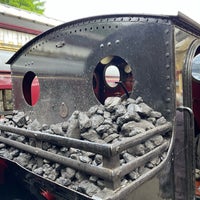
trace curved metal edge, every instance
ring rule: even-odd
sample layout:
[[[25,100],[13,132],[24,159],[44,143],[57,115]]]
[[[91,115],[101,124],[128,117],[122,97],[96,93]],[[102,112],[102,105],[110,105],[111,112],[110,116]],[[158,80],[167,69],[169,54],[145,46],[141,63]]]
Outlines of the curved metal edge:
[[[83,24],[87,22],[94,22],[97,20],[109,19],[113,18],[117,18],[122,17],[122,18],[129,17],[142,17],[147,18],[164,19],[168,19],[171,17],[166,15],[161,15],[143,14],[112,14],[110,15],[101,15],[93,16],[85,18],[78,19],[73,21],[61,24],[46,31],[37,36],[27,43],[22,47],[8,60],[6,64],[11,64],[16,61],[17,58],[29,47],[33,44],[35,43],[42,38],[43,38],[49,34],[58,30],[64,28],[72,26],[76,24]]]
[[[165,158],[161,163],[161,164],[144,174],[142,175],[137,179],[131,183],[131,184],[124,187],[113,192],[116,192],[113,195],[113,196],[108,197],[104,200],[117,200],[122,199],[126,196],[132,192],[142,184],[147,181],[149,180],[159,173],[170,159],[172,154],[173,149],[174,145],[175,135],[174,129],[172,132],[172,136],[171,140],[167,154]]]

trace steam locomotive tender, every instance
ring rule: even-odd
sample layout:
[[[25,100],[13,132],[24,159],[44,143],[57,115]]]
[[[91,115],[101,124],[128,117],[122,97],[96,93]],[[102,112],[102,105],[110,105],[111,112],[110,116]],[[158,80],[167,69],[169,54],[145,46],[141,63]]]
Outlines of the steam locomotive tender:
[[[135,14],[99,16],[82,19],[60,25],[45,32],[24,45],[7,63],[11,65],[12,75],[14,106],[13,116],[6,116],[0,125],[0,171],[2,184],[6,183],[8,173],[37,199],[118,199],[191,200],[198,197],[198,138],[200,123],[200,25],[178,12],[176,16],[133,15]],[[23,154],[28,155],[31,166],[20,163],[18,158],[4,156],[17,151],[18,156]],[[71,185],[66,183],[67,178],[59,178],[63,171],[68,169],[75,170],[74,175],[70,180]],[[44,166],[48,166],[57,173],[55,178],[49,178],[52,173],[45,177]],[[52,124],[59,124],[64,134],[53,132]],[[62,153],[47,149],[47,144],[53,148],[62,149]],[[28,126],[36,120],[41,126],[37,130],[37,125]],[[19,121],[14,115],[18,115],[25,113]],[[99,165],[96,158],[100,156],[102,160]],[[81,174],[83,178],[77,178]]]

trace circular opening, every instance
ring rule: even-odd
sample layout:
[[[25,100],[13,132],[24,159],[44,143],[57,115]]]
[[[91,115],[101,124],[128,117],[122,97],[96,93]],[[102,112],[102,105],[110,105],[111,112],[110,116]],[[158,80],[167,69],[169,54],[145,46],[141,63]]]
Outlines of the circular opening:
[[[23,83],[23,94],[26,101],[29,105],[33,106],[38,102],[40,94],[40,87],[38,78],[34,72],[31,71],[27,72],[24,76],[23,81],[22,85]]]
[[[192,63],[192,76],[195,80],[200,81],[200,54],[198,54],[193,58]]]
[[[117,66],[113,65],[108,65],[105,70],[105,80],[108,85],[108,86],[112,87],[116,87],[117,86],[119,81],[120,81],[120,72]]]
[[[132,91],[133,87],[133,80],[132,67],[122,58],[118,56],[109,55],[101,59],[97,65],[94,71],[93,78],[93,90],[96,97],[103,105],[105,100],[108,97],[117,96],[125,98],[129,96]]]

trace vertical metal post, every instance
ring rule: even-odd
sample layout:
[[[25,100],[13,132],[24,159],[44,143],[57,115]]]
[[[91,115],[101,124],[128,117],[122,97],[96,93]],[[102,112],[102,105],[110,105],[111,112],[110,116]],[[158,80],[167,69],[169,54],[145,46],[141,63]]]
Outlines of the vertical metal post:
[[[111,157],[105,157],[104,155],[103,160],[103,167],[110,169],[112,169],[112,170],[120,166],[120,163],[119,154],[116,155]],[[105,186],[113,190],[114,190],[119,187],[120,187],[121,181],[121,179],[119,175],[118,176],[114,176],[112,177],[112,181],[105,181]]]
[[[31,138],[29,139],[31,146],[36,147],[40,149],[42,149],[42,144],[43,142],[36,139]],[[37,163],[37,164],[40,168],[43,164],[43,159],[40,157],[36,157]]]

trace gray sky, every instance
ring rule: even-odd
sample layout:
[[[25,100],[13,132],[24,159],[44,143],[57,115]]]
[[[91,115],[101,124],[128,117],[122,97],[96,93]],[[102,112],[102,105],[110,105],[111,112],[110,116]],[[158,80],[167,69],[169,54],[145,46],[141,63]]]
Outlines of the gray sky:
[[[200,0],[73,0],[69,1],[65,0],[46,0],[46,8],[45,15],[66,22],[82,18],[87,17],[105,14],[120,14],[125,13],[132,14],[136,13],[137,14],[165,14],[176,15],[179,11],[183,13],[200,24]]]

